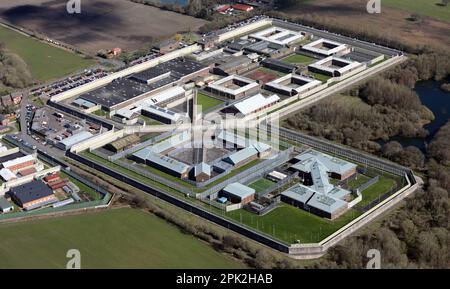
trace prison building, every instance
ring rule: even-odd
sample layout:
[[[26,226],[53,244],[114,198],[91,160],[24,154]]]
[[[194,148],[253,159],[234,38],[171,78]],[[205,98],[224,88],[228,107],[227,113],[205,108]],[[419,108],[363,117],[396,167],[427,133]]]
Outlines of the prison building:
[[[161,63],[153,67],[125,78],[119,78],[102,87],[81,95],[79,98],[102,106],[105,111],[114,111],[134,104],[145,99],[162,92],[169,88],[181,85],[199,76],[206,76],[209,72],[209,67],[203,65],[193,60],[181,57],[165,62]],[[153,103],[162,102],[162,100],[158,100]],[[157,97],[166,98],[161,95]]]
[[[163,106],[167,104],[175,101],[185,97],[186,93],[185,89],[184,88],[180,86],[175,86],[177,87],[172,87],[163,91],[152,96],[149,100],[145,101],[145,104],[151,104],[161,106]]]
[[[66,151],[70,149],[71,147],[88,139],[94,136],[93,135],[93,134],[87,131],[82,131],[78,133],[64,139],[58,142],[56,145],[59,149]]]
[[[222,130],[217,134],[216,139],[219,141],[223,144],[225,148],[233,148],[237,149],[244,148],[248,145],[247,141],[245,138],[228,131],[224,130]]]
[[[230,75],[230,76],[220,79],[210,84],[206,88],[206,90],[214,94],[231,99],[237,99],[257,93],[260,89],[260,85],[255,81],[251,79],[237,75]]]
[[[363,65],[361,63],[345,59],[332,56],[325,58],[307,66],[309,71],[326,75],[333,77],[339,77],[344,76],[357,69],[361,68]]]
[[[127,148],[134,145],[139,143],[140,139],[138,135],[136,134],[130,134],[130,135],[114,141],[106,145],[105,144],[105,148],[111,151],[116,153],[122,151]]]
[[[179,124],[183,122],[183,116],[180,114],[167,109],[163,108],[153,105],[147,105],[149,106],[144,106],[141,111],[142,115],[153,119],[162,123],[169,124]]]
[[[261,111],[270,107],[274,105],[281,100],[278,95],[274,94],[270,96],[266,97],[261,94],[257,94],[236,103],[232,106],[230,111],[232,111],[236,113],[240,113],[245,116]]]
[[[255,43],[254,43],[245,47],[244,50],[247,52],[256,53],[259,55],[267,57],[266,59],[280,58],[292,52],[292,49],[286,48],[285,46],[265,41],[260,41]]]
[[[269,42],[285,46],[285,45],[289,45],[301,40],[306,36],[301,32],[293,31],[286,29],[278,27],[273,26],[266,29],[249,35],[249,38],[251,38]]]
[[[309,167],[311,163],[315,160],[317,160],[326,167],[326,169],[330,177],[341,180],[345,180],[355,174],[357,169],[357,165],[341,159],[325,154],[319,152],[314,150],[309,150],[306,152],[296,156],[293,161],[295,163],[292,167],[296,168],[300,173],[309,173],[310,169]]]
[[[349,52],[350,51],[349,47],[345,44],[325,39],[322,38],[309,43],[302,46],[301,50],[305,51],[306,52],[312,53],[313,55],[324,56],[326,57],[334,55],[338,56]]]
[[[237,203],[246,204],[254,200],[255,198],[255,191],[254,189],[239,183],[231,183],[222,189],[222,190],[219,194],[220,197],[224,197],[226,198],[233,203]]]
[[[78,107],[82,109],[90,109],[96,106],[96,104],[87,100],[86,100],[82,98],[77,98],[79,99],[75,99],[72,103],[72,105]]]
[[[236,152],[225,158],[224,157],[224,161],[234,166],[235,168],[240,167],[254,160],[258,159],[258,150],[257,150],[253,147],[247,147],[243,149]]]
[[[190,178],[196,181],[197,182],[203,182],[209,180],[211,177],[212,170],[210,165],[206,163],[202,162],[193,167],[191,170],[190,174]]]
[[[322,82],[311,78],[295,74],[288,74],[272,81],[268,82],[264,85],[264,89],[276,93],[283,95],[289,96],[302,95],[306,95],[312,93],[318,89],[318,87],[322,85]]]
[[[307,206],[307,210],[312,213],[325,218],[334,219],[338,217],[344,213],[348,208],[348,203],[342,200],[330,197],[326,195],[318,194],[314,194],[312,198],[308,201]]]
[[[272,147],[269,145],[262,142],[251,141],[251,147],[252,147],[257,150],[259,159],[260,158],[264,158],[270,155]]]
[[[36,162],[35,156],[31,155],[26,155],[7,161],[3,162],[1,165],[2,168],[7,169],[13,173],[15,173],[21,170],[29,168],[34,166]]]
[[[260,62],[262,66],[270,69],[284,73],[292,73],[298,68],[296,65],[282,61],[275,59],[271,58],[267,58]]]
[[[137,119],[140,115],[141,107],[133,107],[131,108],[122,108],[116,111],[115,116],[114,114],[113,119],[121,121],[124,119],[127,120],[132,120]]]
[[[241,74],[247,71],[252,67],[252,63],[253,63],[251,59],[244,55],[240,55],[242,56],[237,56],[227,57],[225,60],[221,61],[215,63],[213,68],[212,69],[212,73],[225,76],[237,74]]]
[[[15,203],[19,206],[25,210],[30,210],[38,208],[58,201],[53,193],[52,189],[41,181],[37,180],[30,181],[31,182],[14,187],[10,188],[9,194]]]
[[[305,209],[307,202],[313,197],[314,193],[314,191],[305,186],[304,186],[300,184],[296,184],[281,193],[280,198],[281,201],[293,206],[303,209]]]
[[[181,162],[169,157],[155,153],[150,150],[145,149],[133,154],[134,157],[147,165],[159,170],[176,177],[181,178],[187,178],[189,171],[190,167],[187,165]]]

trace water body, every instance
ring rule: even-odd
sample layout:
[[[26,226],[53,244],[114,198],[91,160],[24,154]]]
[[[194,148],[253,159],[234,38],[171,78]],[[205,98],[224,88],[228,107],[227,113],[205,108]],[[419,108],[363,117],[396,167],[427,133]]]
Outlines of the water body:
[[[444,82],[428,81],[417,82],[415,89],[422,103],[432,111],[435,117],[435,120],[423,127],[429,131],[428,137],[420,138],[411,138],[399,136],[392,137],[387,141],[397,141],[405,147],[408,146],[416,146],[425,153],[426,146],[433,138],[440,128],[450,120],[450,92],[443,91],[440,87]],[[386,141],[380,141],[379,144],[383,145]]]
[[[165,4],[174,4],[178,5],[182,7],[184,7],[188,5],[188,1],[190,0],[159,0],[160,3]]]

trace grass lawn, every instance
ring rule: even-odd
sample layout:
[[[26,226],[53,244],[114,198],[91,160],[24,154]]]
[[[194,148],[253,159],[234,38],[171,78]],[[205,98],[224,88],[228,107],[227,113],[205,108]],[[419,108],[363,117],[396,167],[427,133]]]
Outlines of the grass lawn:
[[[257,193],[263,191],[268,188],[275,184],[273,181],[263,178],[260,179],[250,184],[249,183],[249,187],[254,188]]]
[[[78,186],[81,192],[84,192],[92,198],[92,200],[100,200],[102,197],[102,195],[90,187],[84,184],[68,175],[64,172],[60,171],[62,172],[60,174],[62,178],[67,178],[77,186]]]
[[[283,59],[284,63],[285,62],[296,64],[302,64],[306,65],[311,64],[311,63],[316,61],[316,59],[304,55],[294,54]]]
[[[412,1],[400,0],[383,0],[381,4],[387,6],[404,10],[409,11],[412,13],[416,13],[438,19],[443,21],[450,22],[450,3],[446,6],[440,6],[441,0],[432,0],[434,1],[426,0],[416,0]]]
[[[301,243],[317,242],[328,236],[355,218],[359,216],[360,213],[354,210],[351,210],[337,219],[333,221],[319,217],[301,209],[285,204],[262,216],[258,216],[243,209],[238,210],[227,213],[228,216],[237,221],[254,228],[283,241],[289,243],[296,243],[299,239]]]
[[[20,56],[28,65],[34,78],[40,81],[45,81],[63,76],[86,68],[94,64],[94,60],[85,59],[81,56],[47,44],[21,34],[15,31],[0,25],[0,42],[3,42],[8,50]]]
[[[109,113],[101,109],[99,109],[93,112],[93,114],[94,114],[101,117],[106,117],[108,114]]]
[[[355,189],[359,187],[369,181],[371,178],[367,176],[360,174],[358,174],[357,177],[353,178],[353,179],[348,181],[347,184],[350,189]]]
[[[198,93],[197,96],[197,104],[202,106],[202,111],[206,111],[211,108],[221,104],[224,102],[220,100],[206,95],[201,93]]]
[[[362,201],[358,203],[358,206],[360,206],[364,207],[383,194],[387,192],[395,186],[396,184],[395,180],[388,178],[384,176],[380,176],[380,178],[378,182],[372,185],[365,190],[361,192],[362,196]]]
[[[285,76],[288,73],[285,73],[278,71],[265,67],[260,67],[259,70],[260,70],[267,73],[274,74],[279,77]]]
[[[26,222],[4,224],[0,225],[0,232],[2,236],[0,240],[0,268],[65,268],[67,260],[66,253],[69,249],[78,249],[81,254],[81,268],[242,268],[243,265],[215,251],[206,244],[189,235],[183,234],[179,229],[154,215],[150,215],[134,209],[117,209],[81,215]]]
[[[309,72],[309,74],[313,76],[316,79],[320,81],[325,82],[332,77],[330,76],[318,73]]]

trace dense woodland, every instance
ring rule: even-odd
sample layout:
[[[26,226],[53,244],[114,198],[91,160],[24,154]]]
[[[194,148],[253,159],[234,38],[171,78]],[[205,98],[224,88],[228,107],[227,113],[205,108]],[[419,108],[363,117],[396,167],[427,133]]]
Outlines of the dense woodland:
[[[9,90],[24,88],[32,83],[32,77],[30,72],[26,64],[18,55],[11,53],[0,42],[0,96],[11,91]]]

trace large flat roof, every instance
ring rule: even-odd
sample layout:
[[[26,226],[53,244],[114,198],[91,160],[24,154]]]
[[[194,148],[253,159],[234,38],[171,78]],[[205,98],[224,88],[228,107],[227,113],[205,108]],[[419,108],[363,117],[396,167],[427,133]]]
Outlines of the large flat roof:
[[[257,110],[264,108],[264,107],[272,104],[280,100],[279,96],[275,94],[271,95],[272,96],[265,97],[261,94],[257,94],[255,95],[250,97],[244,100],[238,102],[234,104],[234,106],[238,111],[244,115],[247,115]]]
[[[232,183],[226,186],[226,187],[222,190],[229,194],[236,196],[242,199],[243,199],[254,194],[255,194],[255,190],[249,187],[242,184],[235,182],[237,183]]]

